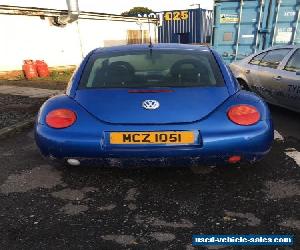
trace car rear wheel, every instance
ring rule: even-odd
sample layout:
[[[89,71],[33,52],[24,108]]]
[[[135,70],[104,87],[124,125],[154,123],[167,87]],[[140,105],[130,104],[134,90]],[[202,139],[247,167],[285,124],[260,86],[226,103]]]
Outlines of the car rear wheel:
[[[245,81],[241,79],[237,79],[242,89],[245,90],[250,91],[250,89],[248,85]]]

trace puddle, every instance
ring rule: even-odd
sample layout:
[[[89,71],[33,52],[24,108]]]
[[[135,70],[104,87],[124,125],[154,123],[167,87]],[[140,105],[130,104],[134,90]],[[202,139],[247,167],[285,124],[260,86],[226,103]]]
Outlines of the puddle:
[[[137,208],[137,206],[135,204],[131,203],[129,205],[128,203],[128,208],[133,211],[134,210],[138,209]]]
[[[50,189],[58,185],[63,184],[62,177],[62,173],[53,167],[49,165],[43,165],[32,169],[28,171],[25,171],[19,174],[14,174],[10,175],[6,181],[0,187],[0,192],[4,194],[17,193],[23,193],[35,189],[41,188]]]
[[[169,222],[155,218],[152,218],[152,217],[144,219],[143,216],[139,215],[136,215],[135,220],[136,223],[141,224],[148,224],[152,226],[158,227],[162,227],[179,228],[192,228],[193,226],[193,225],[189,220],[185,219],[181,219],[180,222]]]
[[[97,188],[90,187],[86,187],[80,190],[79,190],[67,188],[60,191],[51,193],[52,196],[56,198],[59,198],[65,200],[70,200],[75,201],[82,200],[86,197],[86,193],[99,191],[98,190]]]
[[[154,232],[149,235],[149,236],[160,242],[171,241],[175,239],[176,238],[174,234],[168,233],[156,232]]]
[[[64,213],[64,214],[71,215],[77,215],[82,213],[88,210],[88,206],[84,205],[75,205],[71,203],[69,203],[67,204],[60,209],[60,211]]]
[[[246,224],[250,226],[256,226],[260,225],[261,222],[262,221],[253,214],[251,213],[243,213],[235,212],[225,211],[225,215],[230,218],[230,217],[237,218],[246,219]]]
[[[296,229],[300,230],[300,220],[296,220],[291,218],[287,220],[278,224],[279,225],[285,227]]]
[[[124,199],[126,201],[136,201],[136,197],[139,193],[137,189],[138,188],[132,188],[128,190]]]
[[[275,182],[273,181],[269,181],[265,183],[266,188],[265,192],[268,198],[271,199],[279,199],[292,197],[298,195],[300,195],[300,189],[299,185],[298,185],[292,181],[281,181],[283,180]]]
[[[100,211],[110,211],[114,209],[115,207],[116,209],[116,205],[115,204],[111,204],[109,205],[103,206],[98,208],[97,210]]]
[[[134,237],[130,235],[104,235],[106,236],[102,236],[102,239],[109,241],[113,241],[119,244],[124,245],[128,245],[137,244],[135,237]]]

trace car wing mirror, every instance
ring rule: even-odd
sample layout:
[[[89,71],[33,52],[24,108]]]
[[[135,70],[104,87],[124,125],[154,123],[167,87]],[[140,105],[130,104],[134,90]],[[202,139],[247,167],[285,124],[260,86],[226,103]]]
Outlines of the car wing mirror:
[[[300,71],[296,71],[296,75],[300,75]]]

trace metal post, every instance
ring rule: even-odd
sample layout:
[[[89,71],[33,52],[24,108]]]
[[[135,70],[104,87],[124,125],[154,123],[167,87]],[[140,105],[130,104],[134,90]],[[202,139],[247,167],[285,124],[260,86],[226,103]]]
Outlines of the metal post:
[[[240,8],[239,23],[237,37],[236,44],[236,48],[234,62],[235,60],[236,62],[237,58],[239,47],[240,34],[241,24],[243,9],[244,2],[245,1],[241,0],[240,4]]]
[[[258,23],[257,28],[256,36],[255,49],[254,53],[258,52],[257,51],[259,39],[259,33],[261,28],[262,18],[262,13],[264,4],[264,0],[261,0],[260,3],[260,10]]]
[[[272,41],[271,46],[273,46],[275,40],[276,34],[277,25],[278,21],[279,12],[281,4],[281,0],[278,0],[277,10],[275,22],[273,33]]]
[[[218,46],[217,40],[216,35],[217,37],[217,30],[219,27],[219,23],[218,25],[217,18],[221,17],[220,16],[220,11],[221,5],[217,3],[214,3],[214,10],[212,14],[213,22],[212,28],[211,31],[212,32],[211,36],[211,40],[210,45],[213,46],[217,51]]]

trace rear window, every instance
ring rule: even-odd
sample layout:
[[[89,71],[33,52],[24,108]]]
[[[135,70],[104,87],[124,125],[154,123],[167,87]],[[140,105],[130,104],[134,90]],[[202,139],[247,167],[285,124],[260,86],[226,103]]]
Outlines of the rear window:
[[[148,49],[141,51],[133,51],[106,53],[104,52],[93,55],[89,60],[83,74],[79,88],[117,88],[162,87],[190,87],[213,86],[224,86],[224,81],[218,65],[209,50],[197,52],[193,50],[185,50],[183,51],[162,49],[158,50],[152,50]]]

